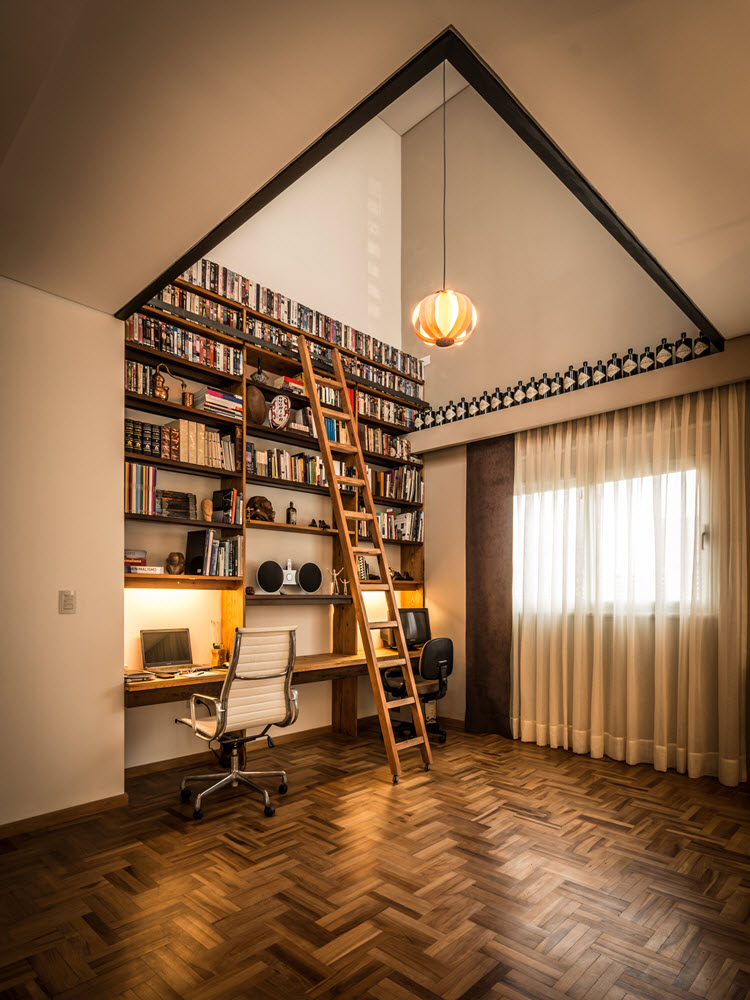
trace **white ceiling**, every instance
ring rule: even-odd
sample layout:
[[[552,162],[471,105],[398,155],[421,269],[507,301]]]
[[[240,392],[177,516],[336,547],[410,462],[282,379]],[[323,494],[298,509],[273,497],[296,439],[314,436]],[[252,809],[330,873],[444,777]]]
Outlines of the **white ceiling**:
[[[125,5],[109,0],[29,0],[0,8],[2,46],[0,164],[0,274],[113,313],[452,22],[725,336],[750,332],[750,132],[748,128],[750,5],[744,0],[708,4],[703,0],[503,0],[383,0],[376,6],[332,0],[277,0],[273,5],[239,0],[135,0]]]
[[[400,135],[404,134],[442,105],[443,97],[443,77],[441,65],[424,77],[380,114],[379,118]],[[445,67],[445,98],[447,102],[469,85],[451,64],[447,63]]]

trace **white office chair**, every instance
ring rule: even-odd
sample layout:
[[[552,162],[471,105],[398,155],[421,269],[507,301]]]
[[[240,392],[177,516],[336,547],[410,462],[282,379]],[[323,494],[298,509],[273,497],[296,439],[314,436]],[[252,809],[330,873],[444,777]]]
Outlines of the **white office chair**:
[[[239,763],[239,747],[266,734],[272,725],[288,726],[296,720],[298,713],[297,691],[290,688],[296,650],[296,625],[284,628],[236,628],[232,657],[220,695],[216,698],[193,693],[190,702],[191,718],[174,719],[176,723],[190,726],[196,736],[206,741],[219,740],[223,748],[231,753],[230,773],[188,775],[181,780],[181,796],[184,802],[191,798],[188,782],[217,781],[196,796],[193,819],[202,819],[202,802],[204,797],[227,785],[235,787],[241,782],[263,795],[266,817],[276,813],[267,791],[250,779],[276,777],[281,779],[279,794],[287,792],[287,777],[284,771],[251,772],[241,771]],[[205,704],[213,714],[206,718],[196,719],[196,706]]]

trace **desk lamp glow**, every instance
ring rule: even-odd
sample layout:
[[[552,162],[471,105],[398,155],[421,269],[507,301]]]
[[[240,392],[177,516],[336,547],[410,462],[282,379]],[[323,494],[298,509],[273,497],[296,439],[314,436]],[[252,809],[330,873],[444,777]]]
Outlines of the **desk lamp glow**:
[[[425,297],[415,308],[411,319],[416,334],[423,342],[437,347],[446,348],[462,345],[471,335],[477,323],[477,311],[467,295],[446,288],[446,127],[445,62],[443,62],[443,263],[443,278],[442,289]]]

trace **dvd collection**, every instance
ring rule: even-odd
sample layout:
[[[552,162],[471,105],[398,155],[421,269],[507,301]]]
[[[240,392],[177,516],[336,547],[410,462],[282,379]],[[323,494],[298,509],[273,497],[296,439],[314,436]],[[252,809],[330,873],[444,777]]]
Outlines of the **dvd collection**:
[[[630,377],[708,355],[711,349],[710,341],[701,333],[694,340],[683,333],[674,344],[664,338],[654,351],[648,346],[639,354],[631,348],[620,357],[615,352],[607,362],[599,360],[594,367],[585,362],[577,369],[571,364],[565,373],[556,372],[552,377],[545,372],[538,378],[532,376],[526,384],[521,379],[515,387],[508,386],[504,392],[497,386],[493,392],[486,390],[468,403],[463,396],[457,404],[452,400],[447,404],[415,415],[414,430],[425,429],[542,399]]]

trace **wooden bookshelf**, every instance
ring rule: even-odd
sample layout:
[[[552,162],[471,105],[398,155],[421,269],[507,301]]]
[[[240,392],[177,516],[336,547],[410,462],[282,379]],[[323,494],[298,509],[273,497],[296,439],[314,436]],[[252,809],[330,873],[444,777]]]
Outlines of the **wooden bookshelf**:
[[[234,589],[239,585],[244,583],[244,576],[210,576],[187,574],[131,574],[125,573],[124,578],[125,588],[178,588],[183,587],[218,590]]]
[[[328,340],[295,327],[211,291],[179,279],[173,285],[236,311],[237,321],[242,318],[242,330],[154,299],[139,312],[175,327],[244,350],[243,375],[233,375],[126,339],[126,358],[154,366],[164,363],[175,376],[201,384],[217,386],[242,397],[244,408],[249,385],[260,389],[267,401],[278,395],[287,395],[294,407],[309,405],[306,396],[286,389],[256,383],[246,377],[261,362],[267,374],[301,377],[301,362],[293,344],[273,346],[247,329],[257,320],[286,334],[301,335],[327,352],[335,346]],[[362,669],[345,670],[357,652],[357,624],[350,595],[311,594],[246,596],[247,562],[242,577],[212,577],[200,575],[125,574],[125,588],[220,590],[221,594],[223,642],[230,647],[235,626],[258,624],[252,609],[275,606],[331,608],[334,651],[310,659],[311,674],[333,681],[333,724],[340,717],[339,707],[351,698],[351,686]],[[263,424],[242,421],[128,391],[124,394],[126,408],[164,418],[185,418],[226,431],[240,429],[241,454],[237,455],[235,472],[128,451],[125,460],[187,475],[219,479],[223,487],[241,489],[245,505],[250,494],[274,488],[329,497],[329,488],[248,473],[245,467],[246,443],[249,438],[278,442],[290,450],[320,452],[317,437],[287,429],[275,430]],[[131,513],[125,515],[126,528],[157,525],[214,530],[221,539],[242,533],[247,544],[250,532],[261,531],[324,537],[330,541],[333,568],[344,565],[336,529],[249,520],[243,525]],[[423,543],[385,540],[399,557],[399,569],[416,577],[417,581],[395,581],[394,585],[408,605],[423,602]],[[362,393],[414,411],[429,406],[425,401],[347,370],[347,385],[356,393]],[[378,371],[403,380],[402,387],[418,391],[424,380],[344,347],[338,349],[349,363],[371,366],[370,374],[379,379]],[[362,450],[368,463],[386,468],[411,467],[421,470],[421,462]],[[397,435],[407,434],[412,427],[359,413],[358,420]],[[395,509],[421,509],[423,504],[375,495],[376,504]],[[323,357],[314,359],[315,367],[330,375],[331,364]],[[345,494],[345,504],[356,505],[356,493]]]

